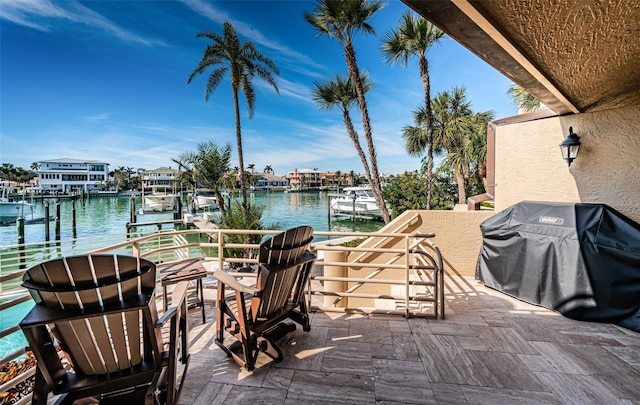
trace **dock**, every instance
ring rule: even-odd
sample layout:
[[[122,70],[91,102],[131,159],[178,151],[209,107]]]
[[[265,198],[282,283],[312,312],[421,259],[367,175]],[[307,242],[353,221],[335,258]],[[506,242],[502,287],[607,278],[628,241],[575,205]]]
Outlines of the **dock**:
[[[193,225],[200,229],[209,230],[214,230],[219,228],[213,223],[203,217],[198,216],[194,216],[192,217],[193,221]]]
[[[45,222],[45,218],[43,217],[36,217],[34,218],[28,218],[30,219],[25,218],[24,221],[25,225],[32,224],[41,224]],[[0,220],[0,226],[8,226],[15,225],[17,220],[18,219],[7,219],[5,220]],[[50,217],[50,221],[54,221],[56,217]]]

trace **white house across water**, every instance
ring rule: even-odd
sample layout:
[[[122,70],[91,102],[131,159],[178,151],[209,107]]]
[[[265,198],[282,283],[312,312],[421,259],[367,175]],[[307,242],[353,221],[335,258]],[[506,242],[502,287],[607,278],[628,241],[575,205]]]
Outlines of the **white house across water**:
[[[109,179],[109,163],[98,161],[63,158],[58,159],[38,161],[39,168],[37,172],[39,184],[43,192],[56,193],[65,193],[83,191],[102,190]]]

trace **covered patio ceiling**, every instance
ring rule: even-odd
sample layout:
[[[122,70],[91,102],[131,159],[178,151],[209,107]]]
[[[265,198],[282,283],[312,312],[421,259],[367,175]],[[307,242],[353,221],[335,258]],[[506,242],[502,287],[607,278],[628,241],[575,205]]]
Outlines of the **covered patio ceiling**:
[[[559,115],[624,107],[640,104],[640,0],[401,0],[407,5],[534,96]]]

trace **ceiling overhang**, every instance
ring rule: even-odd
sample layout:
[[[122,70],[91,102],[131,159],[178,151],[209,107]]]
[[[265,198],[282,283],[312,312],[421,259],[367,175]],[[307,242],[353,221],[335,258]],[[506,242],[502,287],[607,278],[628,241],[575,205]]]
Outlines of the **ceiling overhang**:
[[[402,0],[410,7],[538,99],[556,113],[560,115],[628,106],[640,104],[640,9],[638,1],[618,0],[564,0],[560,2],[549,0]]]

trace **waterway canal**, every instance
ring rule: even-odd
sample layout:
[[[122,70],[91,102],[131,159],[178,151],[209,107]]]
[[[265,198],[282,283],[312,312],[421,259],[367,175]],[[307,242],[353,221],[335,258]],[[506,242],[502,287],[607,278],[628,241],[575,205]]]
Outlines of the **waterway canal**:
[[[268,228],[287,229],[298,225],[309,225],[318,231],[374,231],[382,227],[383,223],[378,221],[357,221],[329,219],[328,212],[328,196],[326,192],[315,191],[302,193],[258,192],[248,194],[251,203],[263,207],[263,223]],[[76,238],[83,238],[101,235],[117,235],[126,233],[126,225],[130,220],[130,196],[92,198],[75,201],[76,229]],[[74,203],[68,199],[48,200],[50,216],[55,217],[55,203],[60,202],[61,221],[61,241],[74,238],[72,227],[72,207]],[[45,225],[41,223],[25,225],[25,243],[45,241]],[[17,244],[17,230],[15,225],[0,227],[0,246]],[[156,213],[146,212],[137,216],[137,222],[150,222],[173,219],[173,214],[169,212]],[[44,201],[35,201],[35,217],[44,217]],[[50,240],[55,240],[53,220],[50,224]],[[134,200],[138,210],[141,206],[141,196]]]

